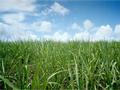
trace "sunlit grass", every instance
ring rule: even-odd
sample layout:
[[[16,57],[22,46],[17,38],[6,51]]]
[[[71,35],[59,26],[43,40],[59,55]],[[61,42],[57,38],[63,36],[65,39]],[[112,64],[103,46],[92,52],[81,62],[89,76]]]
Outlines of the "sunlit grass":
[[[65,43],[60,42],[46,41],[42,42],[36,41],[28,41],[24,42],[20,41],[21,42],[0,42],[0,88],[6,90],[19,89],[24,90],[22,89],[33,90],[59,90],[57,89],[63,90],[67,90],[65,89],[72,90],[104,90],[120,90],[120,42],[113,42],[115,41],[109,42],[102,41],[96,42],[85,42],[73,41]]]

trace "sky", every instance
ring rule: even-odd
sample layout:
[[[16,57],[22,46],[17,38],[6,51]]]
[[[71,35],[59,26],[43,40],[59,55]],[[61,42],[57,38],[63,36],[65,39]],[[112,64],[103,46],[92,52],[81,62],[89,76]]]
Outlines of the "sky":
[[[28,40],[48,40],[61,41],[65,42],[71,40],[87,40],[91,41],[108,40],[106,41],[114,40],[119,41],[120,39],[120,1],[118,0],[67,0],[0,0],[0,40],[7,41]]]

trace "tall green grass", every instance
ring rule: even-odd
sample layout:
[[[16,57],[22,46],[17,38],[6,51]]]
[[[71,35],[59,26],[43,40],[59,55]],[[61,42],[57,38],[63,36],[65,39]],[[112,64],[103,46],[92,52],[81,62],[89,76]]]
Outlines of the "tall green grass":
[[[65,43],[60,42],[46,41],[42,42],[36,41],[28,41],[24,42],[20,41],[16,42],[4,42],[0,41],[0,89],[11,90],[17,90],[15,89],[22,90],[120,90],[120,42],[113,42],[115,41],[109,42],[102,41],[96,42],[85,42],[73,41]]]

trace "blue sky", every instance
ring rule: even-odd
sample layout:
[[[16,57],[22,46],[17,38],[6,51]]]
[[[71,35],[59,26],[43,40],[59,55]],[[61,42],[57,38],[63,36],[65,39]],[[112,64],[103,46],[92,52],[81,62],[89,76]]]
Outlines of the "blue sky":
[[[18,40],[27,40],[31,39],[34,40],[47,39],[58,41],[79,40],[89,40],[93,41],[100,40],[120,40],[120,1],[116,1],[102,0],[103,1],[97,0],[69,0],[41,0],[0,0],[0,40],[7,40],[11,41]]]

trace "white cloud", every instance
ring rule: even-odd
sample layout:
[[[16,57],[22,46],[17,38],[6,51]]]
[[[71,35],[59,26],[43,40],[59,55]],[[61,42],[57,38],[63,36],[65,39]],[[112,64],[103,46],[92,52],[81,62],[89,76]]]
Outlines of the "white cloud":
[[[31,24],[25,23],[24,21],[26,17],[25,18],[25,14],[21,13],[13,13],[11,14],[6,14],[2,16],[4,17],[1,17],[4,23],[9,24],[12,29],[17,30],[17,29],[20,30],[27,30],[25,29],[29,30],[33,30],[43,32],[50,32],[52,30],[53,26],[51,22],[49,21],[36,21]]]
[[[13,24],[18,23],[24,20],[25,19],[25,15],[21,13],[15,13],[13,14],[5,14],[2,18],[5,23],[9,24]]]
[[[110,25],[103,25],[99,27],[97,31],[94,35],[93,37],[95,37],[92,39],[97,40],[109,40],[113,39],[113,35],[112,28]]]
[[[110,36],[112,33],[112,29],[110,25],[104,25],[106,26],[102,25],[98,30],[96,33],[97,36],[104,36],[102,37]]]
[[[71,27],[72,29],[77,30],[82,30],[82,29],[78,23],[74,22]]]
[[[29,24],[24,22],[20,22],[24,19],[17,20],[15,17],[15,19],[13,18],[12,20],[12,18],[8,21],[6,21],[4,20],[5,23],[0,23],[0,40],[10,40],[8,41],[17,40],[30,40],[28,39],[36,40],[34,39],[38,40],[39,39],[37,35],[36,36],[35,31],[44,32],[50,32],[52,29],[52,23],[48,21],[43,21],[35,22],[31,24]]]
[[[118,34],[119,33],[120,35],[120,24],[119,24],[115,26],[115,31],[114,32]]]
[[[34,4],[36,0],[0,0],[0,11],[9,11],[22,12],[33,12],[35,9],[36,8]]]
[[[35,22],[32,24],[32,28],[36,30],[37,31],[46,32],[50,32],[52,30],[53,26],[51,22],[47,21],[37,21],[39,22]]]
[[[5,24],[7,24],[11,29],[16,30],[23,30],[30,29],[30,25],[26,24],[28,23],[23,22],[25,19],[25,15],[22,13],[13,13],[11,14],[6,14],[2,16],[4,17],[1,17],[1,18]]]
[[[11,24],[10,27],[14,30],[31,30],[31,26],[29,24],[25,23],[13,23],[15,24]]]
[[[119,24],[115,26],[114,35],[114,36],[116,40],[120,40],[120,24]]]
[[[113,30],[112,32],[112,27],[109,25],[103,25],[101,26],[96,28],[96,30],[94,30],[94,32],[87,31],[87,30],[77,33],[73,36],[73,40],[82,40],[86,41],[87,40],[93,41],[106,40],[110,40],[108,41],[113,40],[118,40],[119,37],[120,39],[120,37],[115,36],[117,35],[116,33],[114,36]],[[116,30],[118,31],[119,30],[119,26],[116,26]]]
[[[73,38],[73,40],[84,40],[84,41],[92,39],[90,37],[90,36],[89,32],[85,31],[84,32],[76,33]]]
[[[68,14],[69,10],[63,6],[56,2],[54,2],[54,3],[51,7],[51,12],[54,12],[60,14],[64,16],[64,15]]]
[[[70,38],[69,34],[66,32],[58,32],[60,31],[56,32],[52,35],[44,35],[44,37],[43,38],[48,40],[61,41],[65,42],[69,40]]]
[[[57,2],[54,2],[51,6],[40,12],[44,15],[53,14],[57,14],[65,16],[66,15],[69,13],[69,9],[66,8],[62,5]]]
[[[18,30],[18,28],[15,29],[15,28],[10,25],[5,24],[1,23],[0,24],[0,40],[6,40],[10,41],[19,40],[30,40],[28,39],[32,40],[30,39],[35,40],[39,39],[38,38],[33,32],[24,30]]]
[[[13,38],[13,39],[20,40],[38,40],[38,38],[35,34],[30,31],[23,31],[21,32],[15,32]]]
[[[91,21],[87,19],[87,21],[86,19],[83,23],[84,28],[88,30],[89,29],[91,29],[94,25]]]

